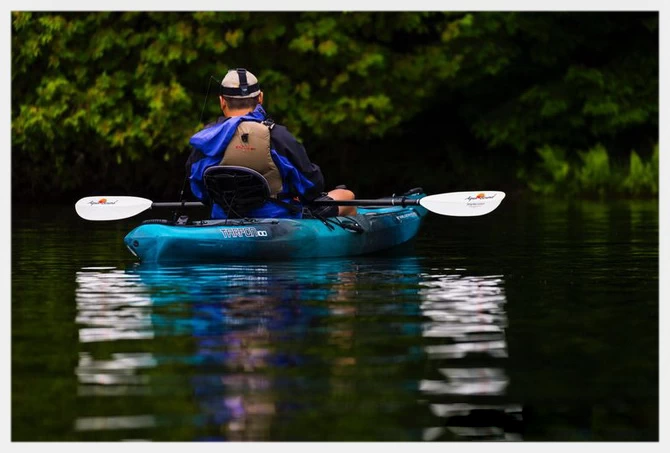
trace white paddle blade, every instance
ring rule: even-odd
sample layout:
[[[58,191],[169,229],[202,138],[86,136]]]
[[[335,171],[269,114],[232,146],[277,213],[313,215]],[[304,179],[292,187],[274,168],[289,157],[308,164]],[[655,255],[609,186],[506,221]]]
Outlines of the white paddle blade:
[[[86,197],[79,200],[75,205],[75,209],[78,215],[84,219],[95,221],[103,221],[125,219],[136,215],[152,207],[152,201],[144,198],[125,196],[97,196],[95,197]]]
[[[477,191],[475,192],[458,192],[439,194],[427,196],[420,199],[420,204],[430,211],[438,214],[452,216],[478,216],[487,214],[496,209],[505,197],[505,193],[498,191]]]

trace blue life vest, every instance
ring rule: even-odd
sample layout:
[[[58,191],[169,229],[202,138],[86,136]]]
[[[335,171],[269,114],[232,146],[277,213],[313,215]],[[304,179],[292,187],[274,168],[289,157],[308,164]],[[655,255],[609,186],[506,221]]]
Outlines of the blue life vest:
[[[189,176],[191,191],[198,199],[203,200],[207,197],[203,179],[204,171],[209,167],[221,164],[225,152],[241,122],[245,121],[264,122],[268,116],[260,104],[253,111],[242,116],[232,117],[223,122],[204,129],[192,136],[189,142],[191,146],[203,153],[205,157],[192,164]],[[303,176],[287,158],[278,154],[270,145],[270,155],[281,176],[282,186],[276,197],[284,201],[296,196],[302,197],[309,188],[313,187],[313,183]],[[292,212],[287,208],[272,202],[267,202],[266,204],[250,212],[248,217],[263,218],[302,218],[302,205],[295,201],[297,212]],[[220,206],[214,203],[212,207],[211,218],[226,218],[226,214]]]

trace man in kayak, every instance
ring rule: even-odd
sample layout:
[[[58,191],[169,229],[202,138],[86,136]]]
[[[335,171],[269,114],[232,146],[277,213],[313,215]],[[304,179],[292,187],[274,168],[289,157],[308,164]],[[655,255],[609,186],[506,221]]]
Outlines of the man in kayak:
[[[310,161],[302,144],[283,126],[273,122],[262,107],[263,95],[256,76],[244,68],[229,70],[221,82],[219,100],[223,116],[194,135],[190,140],[193,150],[186,163],[192,193],[203,202],[207,197],[203,176],[206,169],[215,165],[231,165],[254,169],[267,180],[273,201],[251,212],[249,217],[290,217],[297,218],[302,216],[301,204],[314,200],[354,200],[355,194],[343,187],[324,193],[324,178],[319,166]],[[324,217],[356,214],[356,208],[352,206],[326,206],[310,210],[317,217]],[[213,203],[212,218],[225,218],[226,214],[220,206]]]

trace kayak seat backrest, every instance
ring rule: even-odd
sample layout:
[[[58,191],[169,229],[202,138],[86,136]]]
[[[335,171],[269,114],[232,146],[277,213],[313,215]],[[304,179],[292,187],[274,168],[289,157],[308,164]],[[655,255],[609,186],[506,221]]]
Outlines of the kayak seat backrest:
[[[249,211],[261,207],[270,199],[270,188],[266,179],[259,172],[245,167],[220,165],[207,168],[204,173],[204,181],[210,200],[219,205],[229,218],[241,218],[246,217]]]

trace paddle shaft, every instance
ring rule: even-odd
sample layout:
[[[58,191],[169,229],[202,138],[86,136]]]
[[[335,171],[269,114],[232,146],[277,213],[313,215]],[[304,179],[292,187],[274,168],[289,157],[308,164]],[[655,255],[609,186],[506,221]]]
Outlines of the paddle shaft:
[[[308,202],[308,205],[323,206],[399,206],[403,207],[413,205],[419,205],[419,199],[410,199],[403,197],[397,197],[395,198],[377,199],[341,200],[315,200]],[[205,207],[206,205],[200,202],[185,202],[155,202],[150,206],[153,208],[180,208]]]
[[[400,206],[402,207],[421,204],[419,199],[412,199],[404,197],[396,197],[394,198],[346,200],[315,200],[308,203],[309,205],[326,206],[383,206]]]
[[[167,208],[198,207],[205,207],[206,205],[200,202],[189,202],[183,201],[185,202],[156,202],[152,203],[151,208]]]

